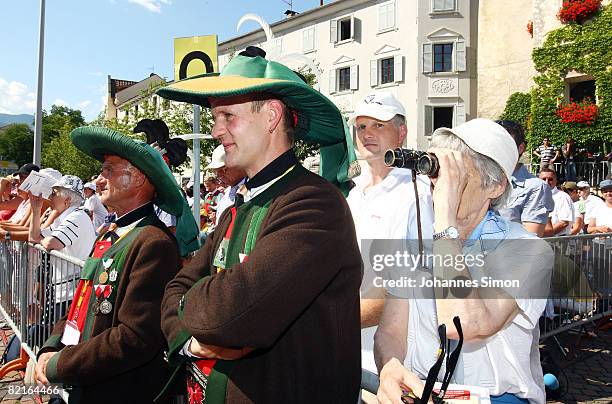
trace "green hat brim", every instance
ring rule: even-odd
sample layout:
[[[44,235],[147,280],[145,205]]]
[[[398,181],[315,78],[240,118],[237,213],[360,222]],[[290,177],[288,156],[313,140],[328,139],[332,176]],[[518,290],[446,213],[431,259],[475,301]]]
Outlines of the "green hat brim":
[[[145,174],[156,190],[155,204],[164,211],[176,216],[181,214],[184,199],[172,174],[160,153],[147,144],[133,139],[128,136],[105,127],[85,126],[73,130],[70,135],[73,144],[84,153],[103,163],[105,155],[115,155],[127,160]]]

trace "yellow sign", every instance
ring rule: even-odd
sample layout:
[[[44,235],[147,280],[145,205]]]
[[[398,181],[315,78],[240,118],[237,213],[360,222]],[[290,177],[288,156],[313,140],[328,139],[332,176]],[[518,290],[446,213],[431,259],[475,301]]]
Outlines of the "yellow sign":
[[[206,73],[218,72],[217,39],[216,35],[201,36],[180,38],[174,38],[174,67],[175,73],[174,77],[175,81],[194,76]]]
[[[3,169],[12,169],[17,170],[18,168],[18,167],[15,163],[10,161],[0,160],[0,168]]]

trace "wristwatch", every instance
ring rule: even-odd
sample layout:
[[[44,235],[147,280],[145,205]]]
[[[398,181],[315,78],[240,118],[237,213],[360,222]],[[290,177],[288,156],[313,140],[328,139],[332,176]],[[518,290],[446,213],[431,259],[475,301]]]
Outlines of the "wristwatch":
[[[459,238],[459,233],[456,227],[452,226],[450,226],[444,230],[440,232],[436,233],[433,234],[433,239],[434,241],[442,239],[446,239],[455,240]]]

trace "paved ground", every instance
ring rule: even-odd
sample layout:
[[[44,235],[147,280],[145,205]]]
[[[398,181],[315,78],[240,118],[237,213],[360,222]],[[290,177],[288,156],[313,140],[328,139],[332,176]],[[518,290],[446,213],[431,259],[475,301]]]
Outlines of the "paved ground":
[[[589,403],[612,403],[612,329],[605,331],[598,331],[595,336],[588,336],[584,333],[572,332],[561,335],[557,340],[564,348],[568,356],[563,356],[555,341],[551,339],[545,341],[544,348],[552,351],[552,356],[556,358],[567,377],[568,387],[567,393],[562,397],[556,400],[549,399],[548,403],[560,404]],[[34,397],[26,395],[9,395],[9,386],[23,386],[21,375],[16,372],[12,372],[0,381],[0,402],[4,404],[15,403],[32,404],[38,402],[47,402],[49,397],[43,397],[43,401],[35,401]],[[0,337],[0,355],[4,350],[4,342]],[[564,378],[560,377],[562,384]]]
[[[563,357],[559,348],[554,348],[553,352],[558,358],[561,367],[567,377],[568,387],[567,393],[558,400],[548,400],[549,403],[612,403],[612,328],[605,331],[596,331],[593,336],[575,331],[560,335],[558,339],[561,345],[566,349],[567,357]],[[546,348],[556,345],[555,341],[550,339],[546,341]]]

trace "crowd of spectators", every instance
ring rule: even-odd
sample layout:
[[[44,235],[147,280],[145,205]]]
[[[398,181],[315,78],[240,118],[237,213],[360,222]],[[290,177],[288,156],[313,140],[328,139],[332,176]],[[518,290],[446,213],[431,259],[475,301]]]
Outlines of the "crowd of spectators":
[[[537,178],[519,161],[526,148],[524,130],[517,122],[476,119],[455,127],[435,130],[429,151],[436,156],[440,166],[437,176],[430,178],[402,168],[389,168],[384,162],[385,151],[404,145],[408,134],[404,108],[391,92],[381,91],[367,96],[358,105],[348,123],[355,128],[358,155],[362,161],[362,174],[356,177],[346,200],[355,226],[355,235],[364,260],[372,254],[367,240],[397,240],[415,242],[407,243],[415,255],[427,253],[457,257],[477,253],[484,257],[485,269],[462,268],[458,277],[472,281],[478,272],[528,279],[537,287],[547,288],[554,263],[552,251],[541,237],[612,232],[612,178],[593,184],[577,180],[575,143],[570,137],[559,151],[546,137],[534,153],[541,159]],[[488,388],[494,402],[545,402],[544,386],[538,351],[539,330],[538,321],[545,309],[546,295],[506,289],[490,294],[476,286],[468,292],[469,299],[449,299],[438,294],[421,296],[397,287],[376,286],[379,274],[365,268],[360,288],[361,367],[381,376],[377,397],[362,391],[363,402],[395,402],[409,390],[420,396],[442,339],[464,348],[454,382]],[[90,255],[97,237],[110,237],[118,214],[102,203],[98,194],[110,191],[97,185],[113,177],[109,172],[84,184],[80,178],[28,163],[11,176],[0,180],[0,239],[37,242],[47,251],[55,250],[85,261]],[[242,204],[245,197],[253,197],[253,190],[247,191],[248,175],[243,167],[227,166],[224,145],[215,148],[201,188],[195,191],[191,180],[182,189],[186,203],[193,207],[194,193],[199,191],[200,201],[200,239],[210,238],[226,211]],[[419,268],[417,276],[425,280],[456,280],[456,266],[436,262]],[[47,199],[19,188],[34,170],[54,180],[50,195]],[[176,231],[177,218],[154,205],[154,212],[170,231]],[[565,160],[565,181],[560,185],[555,167],[562,155]],[[64,284],[78,272],[51,277],[52,285]],[[72,301],[73,295],[58,287],[54,296],[64,302]],[[181,352],[199,345],[193,336]],[[591,191],[591,185],[597,185],[602,197]],[[119,213],[125,218],[132,211]],[[523,260],[514,259],[519,251]]]

